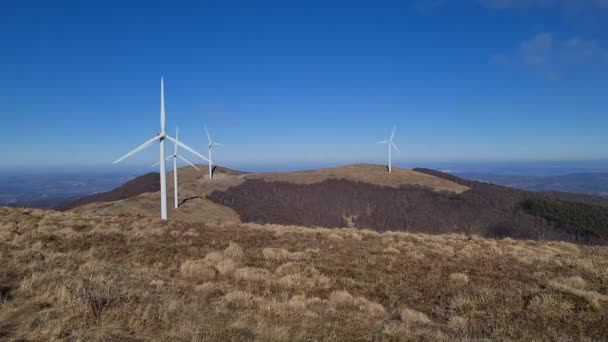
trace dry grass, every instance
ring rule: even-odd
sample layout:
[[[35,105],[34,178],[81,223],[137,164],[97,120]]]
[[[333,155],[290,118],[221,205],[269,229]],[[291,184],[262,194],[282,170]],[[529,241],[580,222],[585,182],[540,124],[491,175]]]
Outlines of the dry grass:
[[[461,287],[467,285],[470,281],[469,277],[466,274],[462,273],[454,273],[450,274],[449,279],[450,283],[456,286]]]
[[[198,224],[160,221],[150,218],[86,216],[76,214],[0,208],[0,340],[87,340],[256,341],[341,340],[345,341],[602,340],[608,335],[608,248],[568,244],[485,239],[455,235],[436,236],[391,232],[381,233],[348,229],[334,230],[247,224]]]
[[[363,182],[385,186],[398,187],[404,185],[413,185],[427,187],[439,191],[447,191],[457,193],[462,193],[469,188],[441,178],[410,170],[398,168],[393,168],[393,172],[388,178],[386,167],[379,165],[357,164],[333,168],[303,171],[280,173],[276,173],[254,174],[245,176],[245,178],[254,179],[263,179],[267,181],[278,181],[289,182],[297,184],[308,184],[319,183],[328,179],[344,179]]]

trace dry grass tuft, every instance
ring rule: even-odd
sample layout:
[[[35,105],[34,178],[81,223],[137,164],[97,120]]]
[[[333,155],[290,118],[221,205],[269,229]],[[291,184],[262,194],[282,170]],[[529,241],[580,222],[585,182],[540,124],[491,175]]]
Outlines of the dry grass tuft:
[[[335,291],[330,294],[329,299],[330,303],[337,307],[346,306],[354,306],[357,304],[355,299],[349,292],[342,290],[338,291]]]
[[[561,296],[556,294],[541,294],[533,298],[530,302],[528,308],[533,311],[542,316],[553,317],[562,317],[566,315],[571,313],[575,306]]]
[[[180,270],[183,276],[196,279],[198,281],[206,282],[214,279],[217,275],[217,271],[213,268],[207,265],[206,260],[187,260],[181,265]]]
[[[237,261],[243,259],[244,255],[243,249],[237,244],[232,241],[230,241],[229,245],[224,251],[224,255],[227,257]]]
[[[463,332],[467,330],[468,320],[467,318],[459,316],[454,316],[449,318],[447,325],[452,329],[458,331]]]
[[[386,312],[385,308],[381,304],[372,302],[368,302],[361,308],[366,311],[367,315],[372,318],[381,318],[385,316]]]
[[[263,268],[249,267],[243,267],[245,268],[240,268],[234,271],[234,278],[238,280],[249,282],[253,282],[264,283],[269,282],[271,278],[271,274],[268,270]]]
[[[401,319],[406,325],[423,325],[432,323],[429,317],[425,313],[409,308],[406,306],[400,306],[399,312]]]
[[[224,259],[216,264],[215,267],[221,275],[232,275],[239,265],[239,264],[234,261],[231,259]]]
[[[255,307],[260,301],[260,299],[248,292],[240,291],[234,291],[227,293],[224,297],[225,300],[230,307],[238,309]]]
[[[342,241],[345,239],[342,236],[336,233],[332,233],[328,235],[327,234],[327,238],[330,240],[335,241]]]
[[[301,252],[290,252],[283,248],[264,248],[262,252],[265,259],[270,260],[278,261],[282,262],[283,261],[292,260],[296,261],[305,259],[306,254]]]
[[[392,247],[389,246],[384,249],[383,252],[389,254],[399,254],[401,253],[399,249]]]
[[[450,304],[450,308],[457,313],[465,315],[471,314],[477,310],[479,303],[478,299],[464,294],[459,294],[451,300]]]
[[[457,287],[461,287],[467,285],[470,281],[469,277],[466,274],[462,273],[453,273],[449,275],[449,280],[451,284]]]
[[[601,303],[608,300],[608,296],[599,293],[595,291],[588,290],[584,290],[586,283],[581,277],[576,276],[574,277],[569,277],[565,278],[559,277],[549,282],[549,287],[562,292],[571,294],[577,296],[586,300],[590,306],[596,309],[600,309],[602,304]]]

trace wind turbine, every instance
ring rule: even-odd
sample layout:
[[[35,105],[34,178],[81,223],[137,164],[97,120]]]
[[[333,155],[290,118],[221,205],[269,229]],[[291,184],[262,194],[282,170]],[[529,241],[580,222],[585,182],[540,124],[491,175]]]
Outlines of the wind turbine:
[[[207,135],[208,139],[208,157],[209,163],[208,161],[209,167],[209,178],[211,181],[213,177],[212,168],[212,159],[211,154],[213,145],[214,146],[223,146],[223,144],[216,142],[212,141],[212,140],[206,126],[205,127],[205,131]]]
[[[178,146],[176,143],[174,146],[174,154],[166,158],[166,161],[173,159],[174,190],[174,194],[175,208],[177,209],[179,205],[178,200],[178,177],[177,160],[178,158],[185,162],[197,170],[201,171],[199,168],[182,156],[178,154],[177,149],[178,151]],[[178,134],[180,129],[176,128],[176,133],[175,137],[178,141]],[[160,164],[160,161],[152,166],[154,167]]]
[[[160,147],[160,176],[161,198],[161,220],[167,220],[167,208],[166,185],[165,144],[165,138],[178,146],[207,161],[208,159],[183,143],[167,135],[165,131],[165,116],[164,93],[164,89],[163,78],[161,78],[160,126],[160,132],[154,137],[130,152],[116,160],[112,164],[118,163],[134,155],[159,141]]]
[[[392,171],[392,158],[391,153],[393,148],[398,152],[400,153],[400,151],[396,145],[395,143],[394,145],[393,139],[395,134],[396,126],[394,126],[393,129],[392,133],[389,139],[384,141],[376,142],[379,144],[387,144],[388,148],[389,164],[388,163],[389,173],[393,172]]]

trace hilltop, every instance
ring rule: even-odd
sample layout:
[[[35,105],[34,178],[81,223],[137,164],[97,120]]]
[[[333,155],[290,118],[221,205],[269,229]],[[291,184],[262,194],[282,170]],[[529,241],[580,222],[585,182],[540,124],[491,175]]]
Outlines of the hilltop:
[[[381,231],[387,230],[432,233],[460,233],[496,238],[510,237],[518,239],[557,240],[596,244],[608,243],[608,200],[600,197],[552,192],[537,193],[491,184],[464,179],[430,169],[405,170],[397,168],[390,175],[384,166],[359,164],[335,168],[281,173],[247,173],[217,167],[213,181],[209,181],[205,172],[189,168],[179,168],[180,192],[180,209],[172,209],[173,182],[168,182],[169,218],[182,221],[215,223],[230,222],[243,222],[306,226],[366,228]],[[78,213],[112,215],[121,214],[138,215],[157,218],[159,209],[158,179],[150,174],[133,180],[116,190],[82,199],[65,208]],[[172,180],[172,173],[168,173],[168,180]]]
[[[178,170],[181,208],[175,211],[170,205],[169,216],[174,219],[197,222],[240,222],[239,214],[232,209],[209,200],[207,196],[215,191],[225,191],[250,180],[263,180],[268,182],[283,181],[295,184],[308,184],[319,183],[331,179],[347,179],[377,185],[396,187],[403,185],[413,185],[427,188],[433,191],[444,191],[458,193],[466,191],[466,187],[441,178],[414,171],[395,168],[392,175],[388,175],[385,166],[361,164],[327,169],[279,173],[247,173],[216,166],[213,181],[209,181],[206,171],[206,166],[200,165],[201,172],[187,166]],[[153,217],[158,217],[159,190],[157,173],[155,178],[150,174],[135,179],[118,189],[105,193],[99,194],[63,205],[58,209],[69,210],[81,213],[113,214],[135,214]],[[167,174],[167,184],[170,204],[172,202],[173,190],[172,173]],[[122,196],[128,193],[132,196]]]
[[[497,340],[602,340],[608,335],[608,248],[582,246],[561,242],[541,242],[486,239],[461,235],[431,235],[351,229],[327,229],[233,223],[204,224],[121,216],[85,215],[37,210],[0,208],[0,340],[144,340],[201,341],[205,340],[274,341],[340,340],[347,341],[444,341],[486,339]]]

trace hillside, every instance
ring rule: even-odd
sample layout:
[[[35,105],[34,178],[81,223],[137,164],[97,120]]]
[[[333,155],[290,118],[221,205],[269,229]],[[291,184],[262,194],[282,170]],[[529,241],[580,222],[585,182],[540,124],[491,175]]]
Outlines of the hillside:
[[[329,179],[349,179],[363,181],[371,184],[397,186],[406,184],[415,185],[427,188],[433,191],[445,191],[457,193],[464,191],[468,188],[437,177],[413,171],[395,168],[393,174],[389,175],[383,166],[365,165],[351,165],[337,168],[295,172],[250,174],[220,167],[216,168],[213,181],[209,181],[206,171],[206,166],[200,165],[201,172],[189,167],[185,167],[178,170],[181,206],[179,210],[174,210],[173,206],[169,205],[169,218],[195,222],[240,222],[239,214],[229,207],[215,203],[207,198],[213,191],[224,191],[250,180],[264,180],[270,182],[278,180],[284,180],[296,184],[308,184],[319,183]],[[114,215],[119,214],[131,214],[154,217],[158,217],[159,209],[159,191],[136,194],[137,189],[132,189],[134,184],[149,183],[146,188],[158,187],[158,175],[155,180],[149,177],[134,180],[120,188],[107,193],[95,195],[98,201],[91,202],[92,197],[82,199],[82,205],[77,201],[62,208],[76,212]],[[168,202],[173,204],[173,172],[167,174]],[[131,192],[132,196],[118,196],[126,192]]]
[[[243,222],[307,226],[367,228],[380,231],[391,230],[428,233],[462,233],[494,238],[509,237],[519,239],[556,240],[595,244],[608,242],[608,201],[600,197],[562,193],[535,193],[497,185],[467,180],[430,169],[407,170],[395,168],[393,174],[388,174],[383,166],[359,164],[336,168],[282,173],[245,173],[218,167],[213,181],[209,181],[203,166],[200,172],[192,168],[179,168],[180,192],[180,209],[173,209],[172,173],[168,174],[169,219],[202,223]],[[139,193],[143,189],[158,189],[158,177],[151,174],[133,180],[120,188],[75,202],[80,205],[68,210],[84,214],[135,215],[157,218],[159,211],[159,191]],[[529,205],[533,201],[541,198],[545,200],[542,205]]]
[[[540,242],[486,239],[452,234],[439,236],[350,229],[319,229],[248,224],[200,224],[123,216],[109,216],[0,208],[0,340],[45,340],[274,341],[379,341],[528,340],[604,340],[608,332],[608,248],[580,246],[561,242]]]
[[[341,167],[313,170],[290,172],[257,174],[251,175],[246,179],[262,179],[268,182],[286,182],[296,184],[317,184],[330,179],[342,179],[375,185],[392,187],[411,186],[420,186],[436,191],[443,191],[455,193],[461,193],[469,189],[467,187],[442,178],[411,170],[399,168],[393,168],[392,174],[388,174],[387,168],[381,165],[361,164],[354,164]]]
[[[215,191],[208,197],[217,203],[231,208],[236,211],[243,222],[330,227],[351,227],[371,229],[380,231],[391,230],[430,233],[456,233],[473,234],[494,238],[510,237],[519,239],[556,240],[590,243],[606,243],[608,239],[608,208],[589,204],[564,201],[510,188],[486,184],[470,184],[470,190],[460,193],[439,192],[422,187],[412,186],[388,187],[353,181],[329,179],[321,183],[303,185],[285,182],[270,182],[250,179],[224,191]],[[542,205],[529,205],[532,200],[541,197],[545,199]]]
[[[149,173],[142,176],[137,177],[114,189],[107,192],[103,192],[84,197],[76,200],[63,203],[56,208],[59,210],[66,210],[91,203],[107,202],[116,201],[133,197],[145,193],[160,191],[159,173]]]

